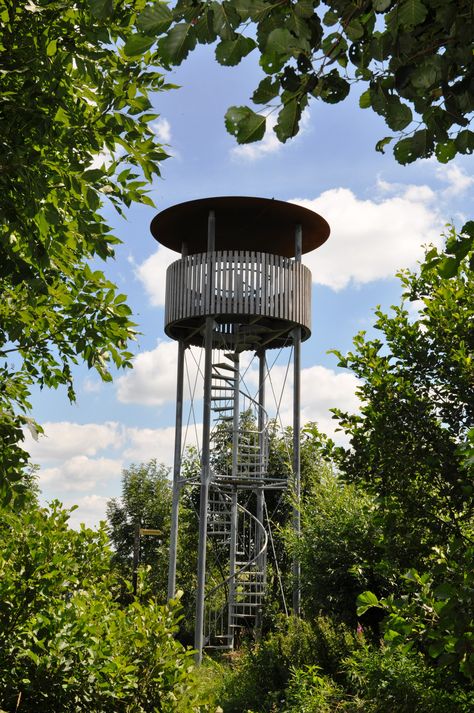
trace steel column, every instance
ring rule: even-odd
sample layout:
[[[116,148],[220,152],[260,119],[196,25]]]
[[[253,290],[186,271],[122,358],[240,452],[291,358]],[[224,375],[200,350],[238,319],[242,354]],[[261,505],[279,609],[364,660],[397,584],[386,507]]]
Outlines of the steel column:
[[[174,453],[173,486],[170,541],[170,546],[168,576],[168,599],[172,599],[175,595],[176,591],[176,574],[177,548],[179,521],[179,505],[181,486],[180,478],[181,468],[182,428],[183,400],[184,366],[184,361],[185,345],[181,340],[178,344],[177,379],[177,394],[175,424],[175,442]]]
[[[294,381],[293,388],[293,482],[294,491],[293,526],[295,535],[299,539],[301,532],[301,516],[300,511],[301,489],[301,472],[300,439],[301,417],[300,413],[301,405],[301,327],[295,327],[293,331],[293,344],[294,350],[293,377]],[[301,606],[301,571],[300,562],[296,557],[293,561],[293,611],[296,616],[300,616]],[[297,224],[295,234],[295,262],[300,263],[302,252],[302,226]]]
[[[237,487],[234,485],[232,492],[230,540],[229,569],[229,592],[228,615],[228,634],[233,636],[234,632],[232,624],[234,623],[233,616],[235,608],[236,598],[236,584],[235,580],[236,566],[236,559],[238,532],[238,506]],[[232,451],[232,478],[236,479],[238,474],[239,456],[239,420],[240,416],[239,397],[240,363],[239,354],[235,351],[233,359],[234,367],[236,371],[234,375],[233,416]]]
[[[196,605],[195,636],[196,661],[199,665],[202,661],[204,641],[204,620],[205,598],[207,527],[209,486],[211,477],[210,460],[211,410],[212,375],[212,355],[214,320],[213,316],[207,316],[205,323],[204,345],[205,351],[203,399],[203,419],[201,463],[200,506],[198,552],[197,590]],[[208,253],[214,252],[215,240],[215,213],[211,209],[208,220]],[[212,268],[209,277],[209,295],[213,291]]]

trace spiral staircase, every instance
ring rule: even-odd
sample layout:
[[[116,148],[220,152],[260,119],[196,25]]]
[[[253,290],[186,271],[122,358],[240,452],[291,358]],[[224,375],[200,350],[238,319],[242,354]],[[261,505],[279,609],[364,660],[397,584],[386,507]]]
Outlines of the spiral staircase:
[[[212,472],[209,492],[207,525],[208,547],[214,559],[213,572],[218,572],[218,581],[209,582],[205,600],[205,648],[210,649],[232,650],[240,632],[258,629],[265,595],[268,535],[263,518],[263,501],[265,488],[268,484],[267,472],[267,417],[256,399],[243,390],[239,372],[239,353],[225,353],[219,362],[213,364],[212,375],[211,410],[214,416],[214,425],[212,439]]]

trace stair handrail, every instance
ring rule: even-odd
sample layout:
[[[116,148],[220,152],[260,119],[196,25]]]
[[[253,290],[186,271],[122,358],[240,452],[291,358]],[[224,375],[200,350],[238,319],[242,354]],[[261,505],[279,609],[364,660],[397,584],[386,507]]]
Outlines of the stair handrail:
[[[254,557],[233,573],[220,582],[205,594],[205,600],[233,579],[243,572],[247,571],[253,563],[254,563],[263,555],[267,548],[268,544],[268,535],[262,522],[247,509],[238,502],[237,506],[240,511],[250,516],[262,530],[264,535],[264,541],[262,546],[258,553]],[[221,488],[216,488],[226,499],[230,500],[230,498]]]

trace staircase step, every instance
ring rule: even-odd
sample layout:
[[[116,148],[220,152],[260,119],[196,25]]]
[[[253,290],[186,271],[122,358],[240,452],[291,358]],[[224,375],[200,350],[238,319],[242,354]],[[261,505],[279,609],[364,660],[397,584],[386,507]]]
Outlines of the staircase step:
[[[235,367],[230,366],[229,364],[223,363],[216,363],[218,364],[213,364],[213,368],[218,368],[228,370],[235,373],[238,371]]]

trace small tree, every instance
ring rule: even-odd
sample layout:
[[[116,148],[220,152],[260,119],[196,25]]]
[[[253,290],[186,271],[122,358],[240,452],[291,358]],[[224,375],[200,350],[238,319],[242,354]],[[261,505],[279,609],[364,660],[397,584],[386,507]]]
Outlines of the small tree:
[[[167,570],[171,507],[171,491],[169,477],[169,468],[153,459],[147,463],[132,465],[122,471],[122,497],[111,499],[107,505],[107,515],[109,536],[114,550],[113,561],[127,580],[132,578],[134,566],[134,550],[138,547],[138,563],[150,567],[150,579],[154,592],[162,598],[166,597]],[[157,529],[160,535],[139,535],[139,528]]]

